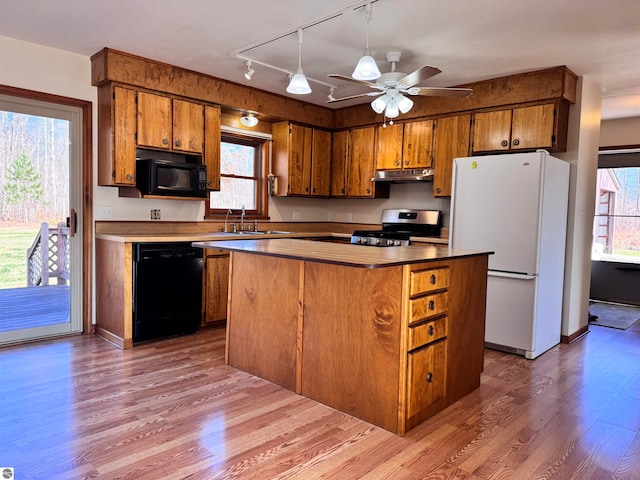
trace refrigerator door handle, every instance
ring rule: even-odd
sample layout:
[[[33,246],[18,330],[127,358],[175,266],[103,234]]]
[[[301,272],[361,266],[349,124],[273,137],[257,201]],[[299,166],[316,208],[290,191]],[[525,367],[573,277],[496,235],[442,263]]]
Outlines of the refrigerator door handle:
[[[488,276],[507,278],[517,279],[524,280],[532,280],[537,278],[537,275],[534,275],[517,273],[497,271],[488,270]]]

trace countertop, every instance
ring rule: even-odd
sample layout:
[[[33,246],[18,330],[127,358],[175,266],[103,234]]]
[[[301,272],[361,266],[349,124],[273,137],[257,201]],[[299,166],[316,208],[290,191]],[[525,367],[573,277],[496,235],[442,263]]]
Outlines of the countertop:
[[[279,239],[260,239],[224,241],[196,241],[193,245],[203,248],[213,248],[235,252],[251,253],[300,260],[304,260],[349,266],[369,268],[376,268],[385,267],[482,255],[487,255],[494,252],[453,249],[446,246],[428,246],[416,245],[396,247],[380,247],[324,242],[291,238],[281,238]]]
[[[344,234],[328,232],[290,232],[275,234],[260,234],[246,233],[242,234],[235,232],[206,232],[202,233],[168,233],[164,234],[150,233],[109,234],[105,233],[96,234],[97,239],[105,240],[124,243],[153,242],[178,242],[182,241],[191,242],[202,242],[224,240],[267,239],[278,238],[296,238],[325,237],[329,236],[346,238],[350,238],[351,234]],[[436,237],[411,237],[411,241],[417,243],[430,243],[448,245],[448,239]]]

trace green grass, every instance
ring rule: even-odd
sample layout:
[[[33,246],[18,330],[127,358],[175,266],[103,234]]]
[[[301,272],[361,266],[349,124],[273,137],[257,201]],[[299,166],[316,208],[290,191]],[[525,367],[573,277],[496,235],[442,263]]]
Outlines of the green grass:
[[[26,254],[27,250],[31,245],[38,231],[38,227],[23,226],[25,227],[0,227],[0,289],[11,288],[27,287],[27,267]]]

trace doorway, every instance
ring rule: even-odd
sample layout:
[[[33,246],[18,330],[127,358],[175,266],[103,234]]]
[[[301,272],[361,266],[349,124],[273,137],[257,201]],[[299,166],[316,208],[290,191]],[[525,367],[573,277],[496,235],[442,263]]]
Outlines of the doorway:
[[[3,314],[0,320],[0,345],[66,334],[77,333],[83,331],[83,254],[82,249],[83,229],[78,229],[78,218],[82,219],[83,165],[83,109],[78,106],[8,95],[0,95],[0,272],[0,304]]]

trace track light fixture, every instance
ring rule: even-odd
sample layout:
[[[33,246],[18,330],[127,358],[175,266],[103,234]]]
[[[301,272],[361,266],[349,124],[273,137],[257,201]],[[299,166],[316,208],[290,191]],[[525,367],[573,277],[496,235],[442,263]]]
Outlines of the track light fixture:
[[[251,80],[252,76],[254,73],[255,72],[253,68],[252,67],[252,62],[251,60],[247,60],[246,63],[247,68],[247,72],[244,75],[244,76],[247,80]]]
[[[295,94],[308,94],[312,92],[308,82],[303,72],[301,65],[301,59],[303,40],[303,29],[301,28],[297,31],[298,43],[298,67],[297,71],[293,76],[286,90],[288,93]]]
[[[329,90],[328,99],[330,101],[334,101],[335,99],[334,95],[333,97],[334,90],[335,92],[336,87],[331,86],[330,88],[329,86]]]
[[[375,61],[371,55],[369,47],[369,26],[371,18],[371,3],[367,3],[365,6],[366,28],[366,46],[363,55],[358,62],[352,75],[352,77],[358,80],[370,81],[377,79],[382,75]]]

